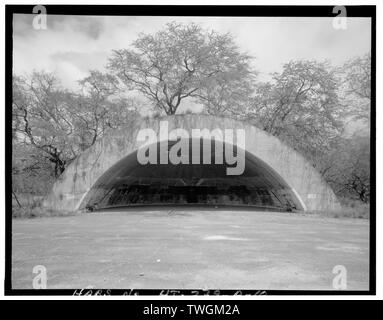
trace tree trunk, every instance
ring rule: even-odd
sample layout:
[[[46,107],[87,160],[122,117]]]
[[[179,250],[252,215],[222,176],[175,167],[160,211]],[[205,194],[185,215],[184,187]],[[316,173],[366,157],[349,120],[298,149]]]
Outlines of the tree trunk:
[[[22,207],[22,206],[19,201],[17,195],[16,197],[16,193],[12,190],[12,193],[16,201],[20,208]]]

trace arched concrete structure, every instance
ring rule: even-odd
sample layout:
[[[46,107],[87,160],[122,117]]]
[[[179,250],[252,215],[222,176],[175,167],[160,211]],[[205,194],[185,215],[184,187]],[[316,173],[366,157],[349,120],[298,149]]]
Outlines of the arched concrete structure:
[[[78,210],[90,190],[104,173],[120,161],[136,151],[140,146],[137,142],[137,134],[141,129],[152,128],[158,135],[161,121],[168,121],[169,131],[179,128],[186,129],[189,133],[193,129],[204,129],[213,130],[218,128],[222,130],[227,129],[244,129],[246,137],[246,151],[265,163],[275,171],[291,188],[299,201],[303,210],[332,210],[340,208],[339,202],[331,189],[308,161],[294,150],[287,146],[278,139],[251,125],[232,119],[205,115],[190,114],[186,115],[178,115],[137,121],[134,126],[114,131],[97,142],[74,161],[55,184],[51,193],[44,203],[46,207],[57,210]]]
[[[234,155],[243,154],[243,170],[240,174],[232,175],[227,175],[227,169],[239,166],[237,162],[228,163],[224,157],[220,161],[216,161],[215,139],[194,139],[190,138],[186,140],[180,139],[176,141],[168,140],[168,148],[162,149],[164,158],[168,155],[166,151],[172,148],[177,142],[187,146],[189,150],[188,154],[183,153],[184,159],[187,163],[173,164],[141,164],[138,160],[138,150],[132,153],[118,162],[105,172],[95,183],[83,199],[79,207],[81,209],[103,209],[107,208],[143,205],[190,205],[218,206],[222,205],[247,206],[264,210],[287,211],[304,210],[304,204],[279,174],[264,162],[238,146],[222,141],[222,153],[218,152],[219,157],[224,154],[227,147],[229,154]],[[155,142],[142,151],[155,147],[158,161],[160,158],[161,142]],[[207,151],[210,156],[210,164],[204,164],[204,159]],[[205,146],[210,144],[210,150],[202,150]]]

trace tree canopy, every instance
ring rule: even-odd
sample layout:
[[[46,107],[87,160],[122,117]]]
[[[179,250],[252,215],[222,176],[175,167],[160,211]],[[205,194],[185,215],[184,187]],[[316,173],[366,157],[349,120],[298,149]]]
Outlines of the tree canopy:
[[[324,62],[304,61],[292,61],[284,65],[281,73],[274,73],[271,81],[258,84],[256,94],[246,116],[254,121],[261,128],[285,141],[311,159],[317,158],[319,154],[327,151],[331,140],[341,132],[343,127],[342,118],[343,110],[337,96],[337,79],[334,72]]]
[[[115,50],[109,60],[108,69],[122,83],[129,89],[138,91],[146,97],[153,105],[169,115],[175,114],[182,101],[187,98],[194,98],[209,109],[226,108],[234,102],[238,106],[238,102],[251,93],[252,89],[249,84],[253,79],[254,75],[250,67],[250,56],[240,52],[230,34],[220,34],[214,31],[209,31],[194,23],[188,24],[168,23],[165,28],[154,34],[140,34],[137,40],[133,42],[132,48],[127,49]]]
[[[96,72],[91,72],[90,76],[80,82],[83,88],[80,94],[63,89],[59,80],[54,74],[43,72],[34,72],[30,77],[13,77],[13,130],[14,144],[23,143],[35,147],[36,151],[54,164],[54,174],[57,178],[65,169],[68,164],[81,152],[93,145],[98,138],[102,137],[106,130],[117,127],[123,124],[129,124],[135,112],[128,106],[132,103],[122,98],[112,100],[111,96],[115,93],[114,87],[110,85],[109,76]]]
[[[348,115],[354,119],[369,122],[371,112],[370,108],[371,100],[371,53],[364,54],[365,55],[351,59],[344,64],[339,72],[340,72],[342,80],[342,91],[341,95],[348,108]]]

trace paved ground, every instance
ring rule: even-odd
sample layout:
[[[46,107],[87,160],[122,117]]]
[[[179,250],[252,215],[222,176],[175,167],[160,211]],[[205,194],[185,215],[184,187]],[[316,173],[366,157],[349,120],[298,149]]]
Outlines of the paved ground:
[[[36,265],[45,265],[48,275],[48,288],[84,288],[91,286],[98,288],[167,288],[262,289],[332,289],[332,270],[335,265],[344,265],[347,269],[348,289],[368,290],[369,254],[369,224],[367,220],[326,218],[288,213],[237,211],[210,211],[178,209],[174,210],[131,210],[127,211],[114,211],[85,214],[81,216],[42,218],[13,221],[13,262],[12,282],[14,288],[32,288],[32,268]]]

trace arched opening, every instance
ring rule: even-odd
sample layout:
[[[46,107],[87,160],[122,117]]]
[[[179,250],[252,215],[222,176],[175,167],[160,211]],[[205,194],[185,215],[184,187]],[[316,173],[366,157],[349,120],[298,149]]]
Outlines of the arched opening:
[[[245,157],[243,173],[236,175],[227,175],[227,169],[234,166],[223,156],[223,162],[216,161],[216,141],[212,140],[199,139],[198,144],[194,144],[196,139],[184,139],[188,145],[189,151],[189,163],[171,164],[160,164],[160,142],[155,146],[157,163],[141,164],[137,159],[137,150],[118,162],[103,174],[89,191],[81,203],[80,208],[91,210],[118,207],[145,205],[176,205],[251,206],[255,208],[286,211],[297,210],[303,210],[302,204],[294,192],[274,169],[250,153],[243,151]],[[210,164],[204,163],[203,143],[210,143]],[[234,156],[238,155],[239,148],[222,142],[223,155],[230,146]],[[195,162],[194,145],[199,147],[199,164]],[[164,151],[168,153],[174,144],[182,140],[168,142],[168,148]]]

